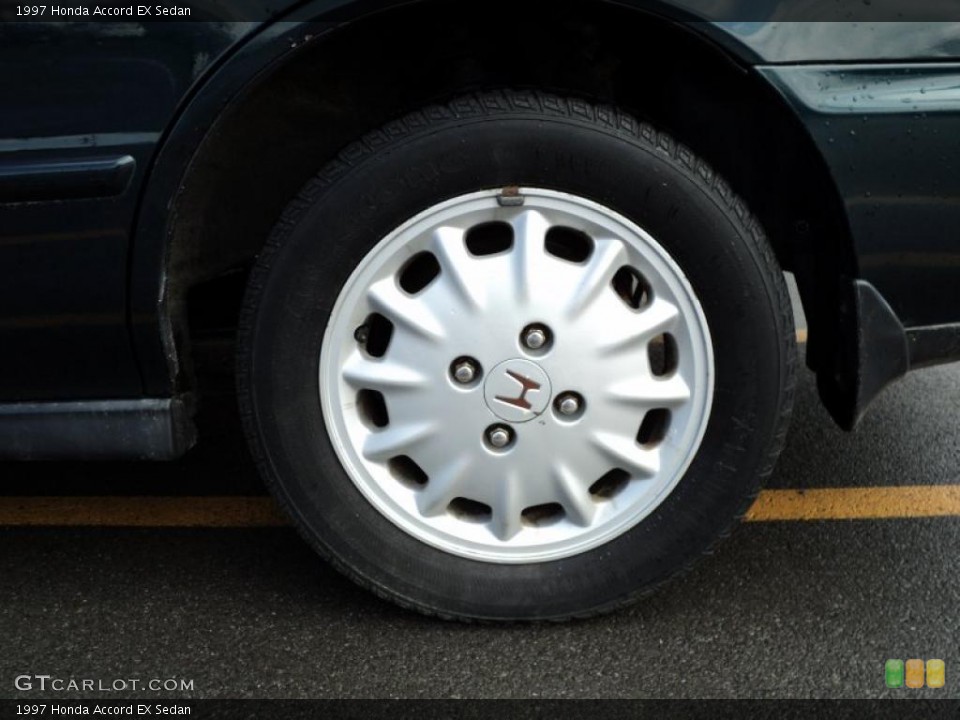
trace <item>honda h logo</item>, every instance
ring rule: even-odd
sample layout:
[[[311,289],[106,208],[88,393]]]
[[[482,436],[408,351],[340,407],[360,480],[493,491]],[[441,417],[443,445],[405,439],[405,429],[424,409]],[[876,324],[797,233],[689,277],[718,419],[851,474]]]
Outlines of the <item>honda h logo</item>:
[[[506,374],[518,383],[521,387],[521,391],[518,397],[513,397],[495,396],[496,400],[525,410],[529,410],[533,407],[526,397],[527,393],[531,391],[536,392],[541,389],[541,384],[525,376],[511,370],[505,370]]]
[[[537,417],[549,407],[552,389],[549,377],[539,365],[523,358],[513,358],[502,362],[493,368],[487,375],[484,381],[484,399],[489,410],[500,419],[512,423],[525,423]]]

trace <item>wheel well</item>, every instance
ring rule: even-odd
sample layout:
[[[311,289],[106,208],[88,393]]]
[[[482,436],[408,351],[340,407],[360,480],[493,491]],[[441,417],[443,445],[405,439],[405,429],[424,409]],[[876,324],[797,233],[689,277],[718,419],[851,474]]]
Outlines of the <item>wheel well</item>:
[[[232,101],[209,132],[185,174],[173,215],[172,241],[167,256],[167,308],[181,359],[189,358],[191,345],[200,338],[229,332],[237,317],[245,274],[286,204],[306,181],[351,140],[414,108],[466,91],[496,87],[538,88],[616,105],[671,133],[715,166],[760,218],[782,266],[797,273],[810,330],[807,363],[816,368],[834,353],[841,278],[856,276],[855,258],[842,206],[824,162],[800,123],[771,87],[688,26],[596,0],[561,3],[460,2],[452,5],[428,0],[373,15],[317,38],[256,79],[246,92]],[[195,385],[191,362],[182,362],[189,375],[177,379],[181,387]]]

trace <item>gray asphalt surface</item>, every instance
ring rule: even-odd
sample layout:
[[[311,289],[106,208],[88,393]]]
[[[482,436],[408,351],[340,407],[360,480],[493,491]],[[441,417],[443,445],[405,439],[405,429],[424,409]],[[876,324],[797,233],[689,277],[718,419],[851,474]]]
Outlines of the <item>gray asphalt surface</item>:
[[[689,574],[638,606],[604,618],[561,625],[472,627],[425,619],[382,602],[354,586],[313,556],[290,529],[114,529],[0,528],[0,697],[51,697],[50,692],[14,693],[13,678],[24,673],[70,678],[185,678],[194,680],[193,693],[148,694],[152,697],[674,697],[912,697],[960,697],[960,579],[956,549],[960,544],[960,518],[747,523]],[[883,395],[854,436],[837,431],[819,405],[811,376],[804,374],[788,444],[770,487],[793,488],[960,483],[960,437],[956,409],[960,396],[959,366],[919,371]],[[235,427],[226,419],[209,430],[206,444],[179,463],[148,466],[124,464],[0,464],[4,492],[11,494],[247,494],[260,491],[255,475],[233,442]],[[948,685],[943,689],[886,690],[882,679],[885,659],[914,657],[946,660]],[[103,694],[59,693],[55,697],[105,698]]]

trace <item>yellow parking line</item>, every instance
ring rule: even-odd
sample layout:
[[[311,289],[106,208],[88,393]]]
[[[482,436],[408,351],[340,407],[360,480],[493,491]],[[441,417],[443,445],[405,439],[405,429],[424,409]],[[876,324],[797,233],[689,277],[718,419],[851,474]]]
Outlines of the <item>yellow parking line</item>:
[[[758,521],[840,520],[955,516],[960,515],[960,485],[936,485],[932,486],[915,486],[789,490],[764,490],[746,515],[746,521]]]
[[[0,497],[0,526],[175,527],[282,527],[289,524],[270,497]],[[751,522],[873,519],[960,516],[960,485],[940,485],[936,486],[918,486],[789,490],[764,490],[744,518]]]
[[[796,339],[798,343],[807,343],[807,328],[801,328],[796,330]]]

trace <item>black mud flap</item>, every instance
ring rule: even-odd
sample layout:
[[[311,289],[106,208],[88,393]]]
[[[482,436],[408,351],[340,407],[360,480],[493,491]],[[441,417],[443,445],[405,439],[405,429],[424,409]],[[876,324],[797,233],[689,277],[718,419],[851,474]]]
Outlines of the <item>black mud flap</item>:
[[[911,366],[906,333],[895,313],[876,289],[867,281],[853,280],[846,287],[840,313],[839,342],[833,363],[819,371],[817,377],[819,394],[825,406],[839,426],[846,430],[853,430],[869,405],[887,385],[903,376]]]

